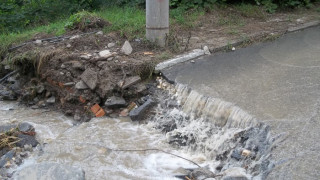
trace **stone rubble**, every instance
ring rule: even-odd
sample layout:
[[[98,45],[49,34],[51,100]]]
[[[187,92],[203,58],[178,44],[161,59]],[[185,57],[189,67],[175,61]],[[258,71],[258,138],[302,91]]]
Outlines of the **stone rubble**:
[[[122,89],[125,89],[131,86],[136,84],[141,81],[141,80],[140,76],[135,76],[127,78],[123,81],[118,82],[118,86]]]
[[[97,72],[94,71],[89,68],[85,70],[81,76],[82,81],[92,90],[94,90],[96,88],[98,81],[98,76]]]
[[[112,48],[117,44],[113,43],[108,43],[107,47],[110,48]]]
[[[102,50],[104,51],[100,51],[99,54],[100,57],[109,57],[112,53],[108,50]]]
[[[49,104],[54,104],[56,102],[56,98],[53,96],[50,97],[50,98],[45,101]]]
[[[145,112],[149,110],[152,106],[154,106],[156,102],[150,98],[145,102],[145,103],[137,108],[136,108],[131,111],[130,111],[129,115],[132,120],[135,121],[143,119],[143,117],[145,114]]]
[[[130,43],[128,42],[130,41],[125,41],[125,42],[121,49],[121,52],[126,55],[130,55],[132,53],[133,49]]]
[[[76,82],[75,88],[81,90],[89,89],[89,88],[81,79],[77,84]]]
[[[203,48],[205,55],[210,55],[211,53],[208,47],[209,46],[204,46]]]
[[[112,109],[125,107],[127,104],[127,102],[121,97],[111,96],[113,97],[108,98],[105,103],[105,105],[107,108],[111,108]]]

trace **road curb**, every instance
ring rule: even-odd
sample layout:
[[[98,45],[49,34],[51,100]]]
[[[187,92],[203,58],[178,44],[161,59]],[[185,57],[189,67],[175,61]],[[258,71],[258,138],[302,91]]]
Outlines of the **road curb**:
[[[299,25],[301,26],[293,27],[288,28],[287,33],[299,31],[307,28],[313,27],[319,25],[320,25],[320,21],[314,21],[306,23]]]
[[[170,59],[161,63],[157,64],[155,68],[155,72],[157,73],[166,68],[171,67],[177,64],[191,60],[199,57],[205,55],[205,51],[201,49],[195,49],[189,53],[177,56],[176,58]]]
[[[186,54],[180,55],[172,59],[167,60],[156,65],[155,69],[155,73],[159,73],[160,72],[164,69],[168,68],[183,62],[189,61],[191,60],[205,55],[205,51],[201,49],[194,49],[194,50]],[[282,36],[286,34],[291,33],[309,28],[320,25],[320,21],[312,21],[300,25],[300,26],[293,27],[289,27],[286,32],[285,30],[281,33],[277,33],[273,35],[277,36]],[[218,52],[226,49],[230,47],[234,47],[239,46],[247,42],[247,40],[234,40],[236,41],[226,43],[218,47],[216,47],[209,50],[213,53]],[[255,39],[253,38],[257,38],[262,35],[261,34],[255,35],[254,35],[249,38]]]

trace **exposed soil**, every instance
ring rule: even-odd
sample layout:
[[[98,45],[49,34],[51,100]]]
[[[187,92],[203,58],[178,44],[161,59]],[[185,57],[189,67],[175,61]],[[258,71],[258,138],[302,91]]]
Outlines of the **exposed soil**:
[[[156,63],[155,54],[159,53],[160,49],[156,49],[141,39],[137,39],[130,43],[134,50],[130,55],[126,55],[120,51],[125,39],[120,38],[117,34],[104,35],[101,31],[97,33],[85,34],[80,37],[78,31],[71,31],[66,39],[60,39],[46,40],[47,35],[37,35],[34,41],[16,49],[14,52],[8,55],[4,62],[10,59],[12,68],[19,68],[19,74],[14,76],[7,83],[8,90],[13,91],[14,97],[20,97],[19,99],[34,108],[51,106],[60,109],[68,115],[77,116],[79,121],[89,120],[93,115],[90,109],[95,103],[103,106],[108,97],[114,96],[123,97],[129,103],[137,100],[141,97],[147,94],[147,88],[145,84],[149,81]],[[94,73],[85,75],[89,77],[96,76],[96,79],[88,79],[94,83],[94,87],[76,88],[76,84],[86,77],[81,76],[87,70]],[[121,88],[121,82],[124,83],[134,77],[140,77],[140,80],[125,88]],[[103,56],[99,55],[100,51],[108,50],[107,55]],[[104,110],[111,115],[114,111],[109,108]],[[19,87],[11,87],[15,84],[19,84]],[[46,102],[52,97],[53,102]],[[116,109],[117,113],[124,109]]]
[[[319,13],[320,3],[314,5],[314,7],[310,9],[296,9],[279,12],[273,14],[265,13],[262,9],[261,11],[253,10],[249,11],[250,9],[246,11],[235,7],[217,8],[209,12],[197,19],[195,25],[187,30],[182,27],[176,27],[172,29],[174,35],[179,34],[177,38],[183,49],[187,46],[190,49],[202,48],[204,46],[208,46],[211,51],[222,50],[219,48],[241,41],[247,42],[241,46],[245,46],[258,41],[272,40],[282,35],[287,32],[288,28],[292,27],[296,27],[309,22],[320,21],[320,11]]]
[[[96,20],[96,24],[89,24],[87,28],[80,25],[62,37],[55,37],[45,34],[38,34],[31,40],[21,46],[13,45],[11,51],[1,63],[11,62],[11,68],[19,68],[19,73],[5,80],[5,86],[0,86],[0,96],[8,95],[7,100],[13,100],[17,98],[34,108],[53,107],[60,109],[68,115],[74,116],[76,120],[87,121],[94,115],[91,111],[91,107],[95,104],[101,105],[107,115],[119,114],[126,115],[125,107],[115,109],[105,108],[104,103],[111,96],[123,97],[128,105],[133,102],[138,105],[137,101],[148,94],[148,82],[152,76],[153,69],[156,63],[169,58],[177,54],[207,45],[211,51],[222,50],[230,44],[241,41],[247,42],[241,46],[258,41],[273,39],[285,33],[289,27],[295,27],[305,23],[320,20],[320,14],[317,10],[319,3],[312,9],[268,14],[261,11],[245,12],[233,7],[212,10],[199,18],[191,29],[184,26],[173,26],[167,40],[168,48],[159,48],[141,38],[130,41],[133,51],[129,56],[121,52],[121,48],[126,40],[117,33],[104,34],[98,29],[110,24]],[[124,84],[134,77],[141,77],[140,81],[135,82],[123,89]],[[86,87],[78,89],[76,84],[87,79]],[[1,69],[0,77],[6,76],[10,69]],[[105,50],[109,50],[105,56],[98,54]]]

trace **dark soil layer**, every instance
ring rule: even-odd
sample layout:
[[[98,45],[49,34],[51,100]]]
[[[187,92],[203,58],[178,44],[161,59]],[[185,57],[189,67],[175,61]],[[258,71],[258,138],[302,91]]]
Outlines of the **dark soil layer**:
[[[80,34],[76,32],[69,32],[69,34],[79,34],[64,38],[46,39],[38,36],[37,40],[18,48],[8,55],[4,61],[8,61],[12,69],[19,69],[18,73],[11,76],[3,81],[4,85],[1,89],[0,96],[5,100],[13,100],[17,98],[33,108],[52,107],[60,109],[67,115],[74,116],[75,120],[82,121],[90,120],[94,115],[91,110],[91,107],[96,104],[102,106],[107,114],[120,113],[126,106],[120,106],[123,108],[108,108],[104,105],[106,100],[111,96],[122,97],[125,99],[127,105],[139,99],[147,94],[147,89],[146,84],[151,77],[156,61],[153,55],[160,51],[153,47],[139,38],[130,43],[134,51],[127,55],[120,50],[125,40],[114,34],[105,35],[101,32],[95,33],[84,34]],[[0,78],[10,71],[2,67]]]

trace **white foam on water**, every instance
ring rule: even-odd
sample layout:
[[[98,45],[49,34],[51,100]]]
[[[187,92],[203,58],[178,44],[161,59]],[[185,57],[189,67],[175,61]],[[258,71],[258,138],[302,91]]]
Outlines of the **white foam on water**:
[[[197,168],[194,164],[184,159],[158,151],[150,151],[146,149],[158,149],[175,154],[190,160],[198,164],[202,167],[206,166],[214,172],[216,167],[220,162],[215,160],[216,156],[220,153],[234,148],[235,144],[233,140],[236,134],[259,124],[255,119],[248,114],[232,104],[221,100],[204,96],[181,85],[177,85],[173,92],[172,98],[174,98],[180,103],[181,108],[166,109],[164,110],[159,109],[155,118],[146,124],[138,124],[126,119],[104,118],[95,118],[90,121],[73,127],[70,119],[57,112],[44,112],[40,110],[34,110],[19,108],[8,113],[2,113],[2,119],[7,119],[6,122],[14,120],[18,122],[28,121],[34,126],[38,134],[37,137],[41,143],[45,143],[41,150],[34,152],[32,157],[26,160],[23,166],[32,163],[44,162],[48,161],[71,165],[83,168],[86,173],[86,179],[126,179],[148,180],[155,179],[175,179],[174,176],[183,174],[182,168]],[[169,122],[173,120],[178,128],[166,134],[157,129],[159,122]],[[168,144],[175,136],[182,136],[187,146],[176,149]]]
[[[15,110],[13,109],[17,108],[18,103],[13,101],[0,101],[0,111],[4,111]]]
[[[25,110],[17,110],[9,115],[9,119],[15,118],[20,122],[26,120],[35,127],[40,143],[45,143],[42,148],[34,151],[32,156],[26,159],[20,168],[42,162],[53,162],[75,166],[83,168],[86,173],[86,179],[103,179],[106,177],[111,177],[108,179],[174,179],[175,172],[178,166],[187,167],[192,167],[189,162],[176,157],[155,151],[139,151],[146,149],[159,149],[167,151],[173,151],[173,148],[167,144],[165,135],[158,130],[156,130],[152,124],[136,124],[126,119],[94,118],[90,122],[84,123],[74,127],[70,126],[68,119],[57,113],[47,112],[43,113],[37,110],[23,109]],[[137,151],[113,151],[109,149],[126,150],[139,150]],[[29,117],[31,113],[36,115],[32,118]],[[178,155],[180,151],[175,151]]]

